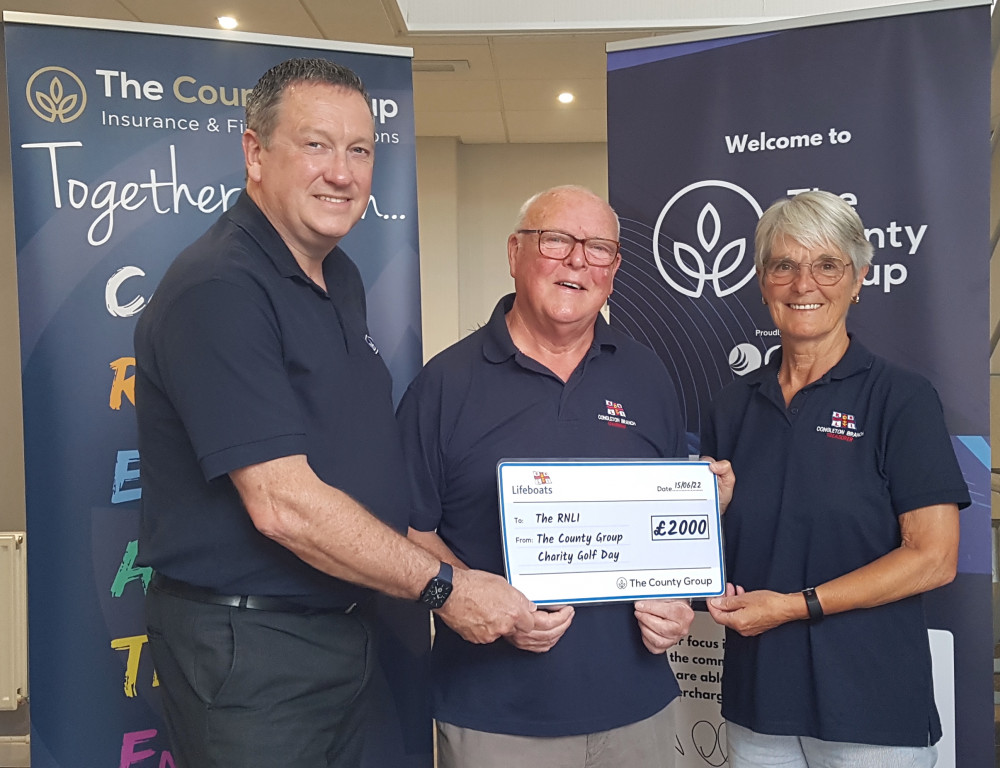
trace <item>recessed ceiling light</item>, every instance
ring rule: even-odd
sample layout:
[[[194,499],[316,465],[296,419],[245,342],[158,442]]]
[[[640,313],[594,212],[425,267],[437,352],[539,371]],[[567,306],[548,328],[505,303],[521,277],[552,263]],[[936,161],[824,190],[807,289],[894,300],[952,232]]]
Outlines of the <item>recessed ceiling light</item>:
[[[558,95],[558,99],[560,103],[567,104],[571,103],[574,99],[574,95],[569,92],[563,92]]]
[[[238,26],[238,22],[235,18],[228,16],[221,16],[217,19],[219,26],[225,29],[234,29]]]

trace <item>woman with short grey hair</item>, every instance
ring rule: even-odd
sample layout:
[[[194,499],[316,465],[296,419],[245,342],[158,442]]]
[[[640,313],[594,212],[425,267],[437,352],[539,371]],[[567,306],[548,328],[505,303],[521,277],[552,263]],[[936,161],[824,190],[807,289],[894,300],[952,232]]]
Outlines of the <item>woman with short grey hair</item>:
[[[960,509],[971,501],[952,448],[938,396],[928,381],[869,352],[847,330],[848,309],[857,302],[873,255],[859,216],[841,197],[815,190],[773,204],[761,217],[755,239],[757,273],[762,297],[781,336],[781,348],[767,365],[727,386],[714,400],[702,437],[702,453],[731,461],[738,481],[724,520],[728,584],[726,596],[708,600],[708,611],[726,630],[722,714],[726,717],[730,768],[779,765],[800,768],[823,766],[933,767],[942,728],[934,702],[929,645],[921,594],[951,581],[956,573]]]

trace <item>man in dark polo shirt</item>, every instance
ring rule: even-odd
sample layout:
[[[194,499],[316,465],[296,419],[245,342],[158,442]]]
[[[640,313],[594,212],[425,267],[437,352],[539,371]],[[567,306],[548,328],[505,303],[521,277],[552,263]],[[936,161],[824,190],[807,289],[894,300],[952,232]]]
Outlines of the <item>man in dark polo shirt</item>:
[[[298,59],[279,64],[263,76],[248,100],[244,148],[248,186],[234,207],[173,262],[136,327],[136,396],[143,483],[140,561],[156,570],[147,599],[147,622],[175,763],[185,768],[275,766],[357,766],[360,762],[366,684],[374,661],[366,605],[371,589],[424,602],[470,642],[487,642],[533,623],[530,603],[496,574],[453,570],[403,536],[411,508],[392,405],[389,374],[367,332],[364,291],[357,268],[336,245],[360,218],[370,199],[375,131],[368,96],[356,74],[325,59]]]
[[[524,206],[506,246],[516,293],[501,299],[487,325],[432,359],[406,392],[398,410],[416,503],[409,537],[455,567],[503,572],[496,480],[497,461],[502,458],[653,458],[686,456],[685,432],[673,383],[654,352],[609,327],[599,313],[612,290],[613,277],[620,263],[618,218],[604,201],[581,187],[559,187],[534,196]],[[488,645],[473,645],[446,627],[439,628],[433,650],[433,707],[438,723],[440,768],[505,768],[528,765],[549,768],[649,768],[675,765],[674,711],[668,705],[680,692],[663,652],[686,634],[694,613],[685,601],[642,600],[634,604],[590,605],[535,612],[533,627]],[[711,465],[719,475],[723,501],[731,495],[733,477],[726,461]],[[610,406],[626,412],[629,424],[624,428],[605,419]]]

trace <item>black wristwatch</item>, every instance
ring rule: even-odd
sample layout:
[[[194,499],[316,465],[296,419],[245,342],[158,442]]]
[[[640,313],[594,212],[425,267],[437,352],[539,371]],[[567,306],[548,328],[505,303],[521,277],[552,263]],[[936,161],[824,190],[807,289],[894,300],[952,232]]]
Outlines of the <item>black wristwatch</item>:
[[[441,608],[451,594],[453,587],[452,581],[453,573],[453,567],[450,563],[441,562],[438,574],[430,580],[420,594],[419,601],[426,605],[432,610]]]
[[[801,592],[804,595],[809,615],[810,622],[815,623],[819,622],[825,615],[822,607],[814,588],[807,588]]]

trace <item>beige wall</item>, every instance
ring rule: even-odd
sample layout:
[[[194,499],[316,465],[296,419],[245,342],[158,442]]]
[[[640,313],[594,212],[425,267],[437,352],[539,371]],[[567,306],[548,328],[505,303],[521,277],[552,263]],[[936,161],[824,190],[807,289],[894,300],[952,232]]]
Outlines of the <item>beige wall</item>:
[[[417,170],[420,258],[422,329],[425,360],[458,338],[458,301],[459,291],[458,268],[458,237],[459,205],[457,193],[458,173],[458,141],[453,138],[425,138],[417,140]]]
[[[25,527],[24,494],[23,442],[20,377],[20,354],[18,330],[18,313],[10,153],[9,124],[5,118],[0,123],[0,362],[0,471],[0,531],[22,531]],[[8,115],[5,85],[0,85],[0,115]]]
[[[25,525],[24,481],[20,375],[20,355],[18,329],[18,314],[9,133],[9,123],[3,118],[0,122],[0,362],[0,480],[0,531],[24,531]],[[0,712],[0,765],[22,765],[27,755],[23,746],[2,744],[5,737],[20,737],[29,732],[29,719],[26,706],[17,710]],[[7,116],[5,78],[0,78],[0,114]],[[0,615],[0,622],[9,621],[9,617]],[[0,41],[0,59],[4,52]]]

